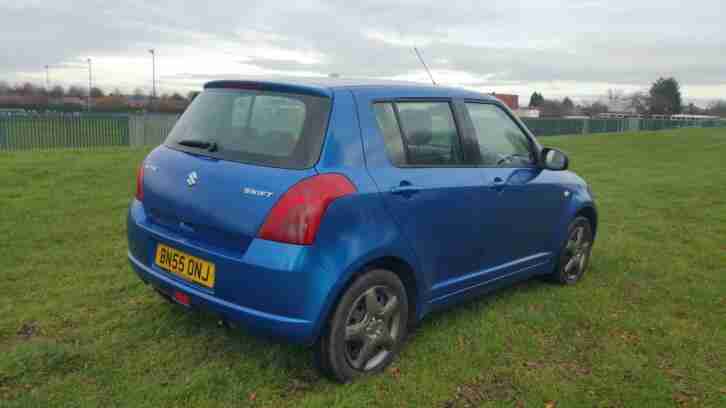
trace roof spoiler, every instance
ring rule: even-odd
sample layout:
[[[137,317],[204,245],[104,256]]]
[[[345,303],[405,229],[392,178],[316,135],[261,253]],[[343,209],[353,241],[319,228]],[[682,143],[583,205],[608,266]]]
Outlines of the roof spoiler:
[[[332,93],[329,89],[317,86],[311,85],[292,84],[283,82],[259,81],[238,80],[220,80],[208,82],[204,85],[204,89],[228,89],[251,90],[275,92],[297,94],[301,94],[324,97],[331,97]]]

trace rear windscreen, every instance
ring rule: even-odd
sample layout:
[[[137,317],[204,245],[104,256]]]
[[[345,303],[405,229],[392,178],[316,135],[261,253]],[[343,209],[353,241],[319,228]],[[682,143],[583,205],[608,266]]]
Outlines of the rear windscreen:
[[[299,169],[312,167],[318,160],[329,114],[331,102],[329,98],[316,96],[259,91],[212,89],[198,95],[176,124],[164,143],[171,148],[223,159],[258,165]]]

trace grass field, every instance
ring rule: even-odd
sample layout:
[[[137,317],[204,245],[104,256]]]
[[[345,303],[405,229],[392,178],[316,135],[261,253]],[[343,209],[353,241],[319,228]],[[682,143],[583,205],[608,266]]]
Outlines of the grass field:
[[[400,359],[383,375],[342,387],[319,377],[311,365],[311,351],[301,347],[277,344],[218,327],[209,316],[188,313],[161,300],[135,277],[126,262],[125,211],[133,190],[135,168],[147,151],[123,149],[21,153],[0,153],[0,260],[0,406],[275,406],[425,406],[448,407],[487,406],[574,407],[726,406],[726,129],[693,129],[669,132],[544,138],[543,143],[568,151],[575,170],[590,180],[600,207],[601,223],[591,269],[579,286],[564,288],[537,281],[527,282],[427,318],[409,340]]]

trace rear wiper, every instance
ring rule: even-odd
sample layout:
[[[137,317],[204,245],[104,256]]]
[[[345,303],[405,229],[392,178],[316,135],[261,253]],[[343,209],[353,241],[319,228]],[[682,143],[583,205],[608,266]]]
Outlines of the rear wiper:
[[[216,142],[190,139],[185,139],[187,140],[182,140],[176,143],[180,145],[208,150],[213,152],[218,150],[218,146]]]

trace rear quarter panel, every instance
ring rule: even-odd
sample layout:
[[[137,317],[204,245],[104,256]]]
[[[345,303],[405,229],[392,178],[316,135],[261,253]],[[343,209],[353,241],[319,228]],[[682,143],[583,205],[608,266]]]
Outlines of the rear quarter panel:
[[[334,95],[333,109],[321,157],[316,169],[320,173],[340,173],[349,178],[357,188],[357,193],[334,201],[327,210],[315,241],[313,254],[322,267],[316,296],[325,300],[316,324],[318,331],[338,299],[353,277],[368,264],[383,257],[396,257],[409,265],[414,270],[420,269],[410,248],[400,235],[397,227],[385,210],[377,188],[367,171],[362,139],[372,135],[362,135],[355,101],[349,90],[337,90]],[[420,283],[416,291],[420,294],[422,285]]]

